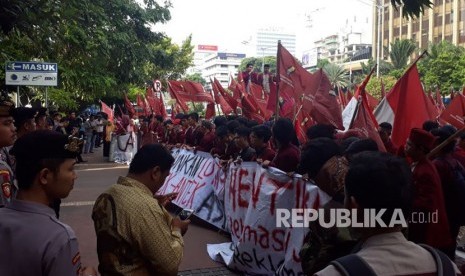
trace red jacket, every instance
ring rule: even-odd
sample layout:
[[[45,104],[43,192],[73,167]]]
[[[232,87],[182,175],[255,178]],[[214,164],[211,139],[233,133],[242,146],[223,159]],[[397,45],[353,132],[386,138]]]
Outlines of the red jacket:
[[[431,161],[424,159],[417,163],[413,170],[413,195],[412,214],[411,219],[405,218],[410,221],[408,230],[409,240],[419,243],[424,243],[434,247],[443,249],[454,245],[449,230],[449,225],[440,178],[435,166]],[[419,212],[432,213],[438,211],[438,223],[413,223],[413,220],[417,221]]]
[[[296,171],[300,161],[300,152],[299,148],[292,144],[289,144],[280,148],[279,148],[275,156],[270,165],[279,169],[285,172],[291,172]]]

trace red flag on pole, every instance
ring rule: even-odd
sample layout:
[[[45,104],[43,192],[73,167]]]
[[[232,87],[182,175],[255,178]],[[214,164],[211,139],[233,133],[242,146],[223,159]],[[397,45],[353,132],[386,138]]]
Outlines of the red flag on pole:
[[[205,115],[205,119],[210,119],[216,115],[215,108],[215,103],[208,103],[207,106]]]
[[[145,103],[142,98],[140,94],[138,94],[137,97],[137,105],[141,108],[142,108],[143,111],[145,116],[149,115],[148,114],[147,112]]]
[[[278,43],[278,59],[279,63],[277,67],[279,68],[278,77],[280,88],[279,92],[281,96],[286,94],[298,101],[302,105],[304,110],[308,111],[315,121],[319,123],[330,124],[339,129],[343,129],[342,118],[340,107],[337,101],[337,96],[335,92],[331,90],[331,85],[325,73],[321,69],[312,74],[305,70],[295,58],[283,47],[281,43]]]
[[[441,114],[439,118],[439,122],[442,126],[448,123],[452,125],[458,129],[465,127],[464,119],[465,113],[465,96],[461,95],[462,94],[457,94],[447,107]]]
[[[426,120],[434,120],[438,115],[436,107],[433,105],[424,92],[421,83],[417,67],[415,62],[396,83],[380,104],[375,111],[375,115],[378,122],[388,122],[393,125],[393,129],[391,138],[393,143],[398,147],[404,145],[412,128],[421,128],[423,124]]]
[[[113,122],[114,116],[114,111],[106,104],[102,101],[100,101],[101,104],[101,108],[102,112],[103,112],[108,115],[108,120],[112,122]]]
[[[182,112],[187,113],[189,109],[187,105],[187,104],[181,96],[180,98],[177,91],[184,90],[184,87],[178,84],[178,82],[172,81],[167,81],[168,85],[168,89],[172,98],[176,99],[176,101],[179,106],[184,111]]]
[[[132,118],[136,113],[134,107],[130,101],[127,96],[128,95],[124,93],[124,101],[125,107],[128,112],[130,117]]]
[[[213,93],[214,93],[215,102],[221,107],[223,114],[227,115],[233,112],[233,108],[230,106],[229,102],[230,101],[237,106],[237,102],[222,88],[220,83],[219,82],[215,77],[213,81],[211,79]],[[229,101],[226,99],[225,98],[224,94],[230,97]]]

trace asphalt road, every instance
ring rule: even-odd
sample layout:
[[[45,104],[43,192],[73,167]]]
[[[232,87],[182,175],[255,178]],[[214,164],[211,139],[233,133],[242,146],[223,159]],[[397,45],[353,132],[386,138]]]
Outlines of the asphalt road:
[[[74,188],[69,197],[62,201],[60,216],[60,220],[69,225],[74,229],[78,238],[80,247],[82,262],[84,266],[98,266],[98,259],[96,249],[96,238],[91,217],[92,208],[95,200],[100,194],[117,181],[118,176],[127,174],[127,166],[118,164],[105,162],[102,156],[101,150],[98,149],[92,154],[83,155],[83,158],[89,162],[75,165],[78,178],[74,184]],[[209,258],[206,246],[210,243],[221,243],[230,241],[227,235],[219,233],[215,229],[194,220],[184,238],[185,245],[184,252],[184,256],[180,267],[180,271],[186,271],[181,275],[235,275],[222,268],[222,264],[213,261]]]

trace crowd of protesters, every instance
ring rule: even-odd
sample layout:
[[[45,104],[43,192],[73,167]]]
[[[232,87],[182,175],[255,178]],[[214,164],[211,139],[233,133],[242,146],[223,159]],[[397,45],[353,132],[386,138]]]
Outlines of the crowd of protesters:
[[[217,116],[212,121],[200,119],[197,113],[177,114],[172,120],[157,116],[134,118],[124,115],[112,122],[104,114],[76,116],[74,112],[63,118],[58,112],[48,115],[46,109],[14,108],[3,103],[0,110],[1,126],[1,157],[2,195],[0,205],[7,206],[17,197],[40,202],[55,209],[56,218],[59,214],[59,200],[67,196],[70,190],[52,193],[45,188],[48,179],[43,170],[58,165],[47,165],[50,158],[73,159],[77,162],[85,162],[83,157],[94,153],[94,149],[103,146],[105,156],[111,156],[111,140],[115,137],[127,134],[133,134],[142,153],[135,156],[136,165],[131,163],[132,169],[121,185],[139,187],[139,182],[147,186],[152,193],[161,187],[173,160],[169,159],[157,175],[156,187],[149,187],[154,175],[154,169],[161,166],[156,162],[149,166],[145,161],[156,148],[150,149],[144,146],[151,144],[161,144],[166,149],[181,147],[195,151],[207,152],[220,159],[225,166],[232,161],[251,161],[277,168],[291,175],[295,173],[302,174],[330,196],[333,200],[323,208],[342,208],[349,201],[352,207],[399,208],[406,211],[437,213],[439,223],[411,223],[403,235],[398,228],[355,233],[343,228],[324,229],[313,223],[300,253],[305,274],[334,275],[335,264],[330,262],[353,252],[356,241],[361,237],[365,242],[358,254],[377,274],[392,275],[410,275],[424,263],[435,261],[426,250],[413,243],[425,244],[439,250],[441,256],[446,255],[454,261],[460,226],[464,225],[464,210],[460,208],[464,199],[458,194],[456,172],[465,168],[465,136],[449,139],[457,130],[450,126],[440,126],[435,122],[425,122],[422,129],[412,129],[405,146],[396,149],[389,138],[393,127],[388,123],[380,124],[379,133],[388,153],[376,155],[360,155],[361,152],[379,152],[376,141],[359,137],[357,131],[339,132],[332,126],[318,124],[308,128],[305,141],[298,141],[292,120],[282,118],[261,123],[238,116]],[[397,247],[416,252],[404,256],[379,256],[375,249],[394,240]],[[187,227],[176,222],[182,231],[166,229],[168,237],[174,234],[177,246],[182,248],[182,235]],[[39,176],[33,175],[29,184],[22,175],[33,168],[33,161],[40,164]],[[14,210],[25,212],[34,206],[17,206],[4,213],[14,222]],[[82,271],[72,258],[72,265],[56,268],[60,272],[68,269]],[[450,141],[432,156],[431,151],[443,141]],[[433,273],[436,268],[425,264],[423,273]],[[58,220],[46,227],[57,229],[63,226]],[[42,198],[30,199],[37,196],[31,190],[44,192]],[[115,191],[112,196],[124,197],[124,191]],[[418,265],[407,267],[404,259]],[[7,224],[1,223],[0,230],[9,229]],[[63,257],[73,257],[74,248]],[[167,215],[162,207],[157,207],[160,214]],[[100,198],[102,211],[107,206]],[[28,153],[35,157],[27,160]],[[15,183],[14,178],[19,179],[19,186]],[[62,133],[60,137],[50,133]],[[96,215],[96,223],[101,219]],[[18,230],[22,225],[14,225]],[[21,143],[15,143],[16,137]]]

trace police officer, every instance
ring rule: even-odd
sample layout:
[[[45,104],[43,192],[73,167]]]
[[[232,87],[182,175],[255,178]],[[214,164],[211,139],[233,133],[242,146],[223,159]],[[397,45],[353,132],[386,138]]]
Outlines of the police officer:
[[[14,120],[11,113],[14,108],[14,104],[8,96],[6,92],[2,91],[0,95],[0,188],[1,186],[0,195],[0,207],[8,205],[16,193],[17,189],[14,183],[14,175],[10,165],[12,164],[11,158],[8,152],[9,148],[13,145],[16,139],[16,129],[14,124]]]
[[[74,169],[76,155],[79,150],[79,139],[71,138],[57,132],[49,130],[40,130],[28,133],[17,139],[10,153],[16,157],[16,172],[17,184],[19,188],[16,199],[11,200],[10,204],[4,208],[0,208],[0,243],[3,247],[0,251],[0,275],[8,275],[12,276],[27,275],[96,275],[95,269],[91,268],[82,271],[77,239],[73,230],[67,225],[59,221],[50,205],[55,199],[66,198],[72,190],[76,176]]]

